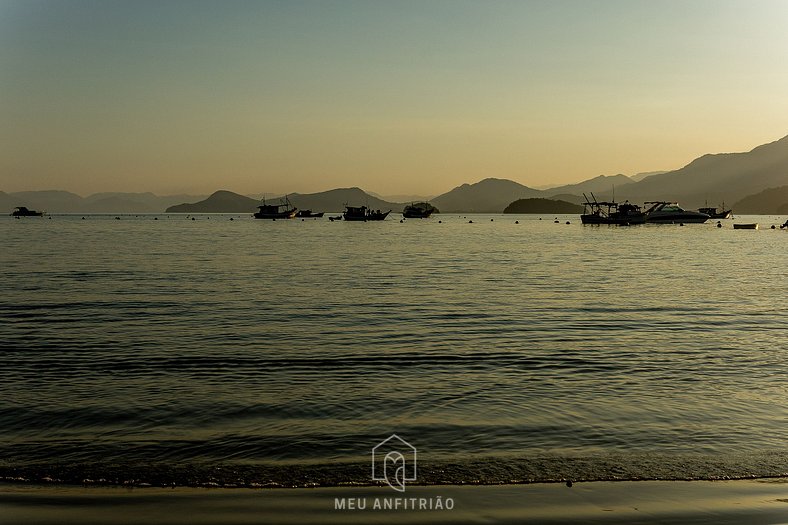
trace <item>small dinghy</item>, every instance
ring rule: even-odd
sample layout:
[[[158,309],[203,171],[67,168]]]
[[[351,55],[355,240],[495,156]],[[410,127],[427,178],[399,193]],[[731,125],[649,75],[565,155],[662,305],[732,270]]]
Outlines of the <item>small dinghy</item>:
[[[759,229],[759,224],[757,223],[750,223],[748,224],[734,224],[733,227],[735,229],[751,229],[755,230]]]

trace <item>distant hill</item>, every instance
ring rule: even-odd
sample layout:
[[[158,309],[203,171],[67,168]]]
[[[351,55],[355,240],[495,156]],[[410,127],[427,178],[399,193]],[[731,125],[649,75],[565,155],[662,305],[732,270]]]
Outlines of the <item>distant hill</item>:
[[[625,192],[628,185],[633,184],[633,180],[622,174],[611,176],[601,175],[576,184],[566,185],[549,189],[546,193],[551,193],[552,195],[569,194],[581,196],[584,193],[588,193],[592,192],[600,194],[612,194],[614,189],[616,193],[623,191]]]
[[[44,191],[31,191],[8,193],[0,192],[0,210],[10,210],[17,206],[25,206],[29,208],[50,213],[160,213],[168,206],[191,199],[196,200],[206,198],[202,196],[179,195],[163,196],[158,196],[151,193],[96,193],[84,198],[68,191],[46,190]]]
[[[579,183],[538,190],[506,179],[488,178],[473,184],[464,184],[427,201],[446,213],[470,212],[499,213],[516,199],[549,198],[575,203],[582,203],[582,194],[593,192],[598,199],[610,199],[615,185],[615,200],[640,203],[652,200],[678,201],[687,209],[739,201],[763,191],[788,185],[788,136],[777,141],[757,147],[746,153],[707,154],[694,160],[680,169],[668,172],[643,172],[630,178],[623,175],[598,176]],[[202,209],[213,213],[218,209],[231,212],[255,210],[258,200],[236,194],[207,198],[203,196],[157,196],[150,193],[99,193],[85,198],[66,191],[32,191],[0,194],[0,205],[9,213],[16,205],[53,213],[136,213],[171,211],[176,203],[188,203],[174,209],[195,211]],[[289,195],[291,202],[300,209],[329,212],[341,212],[346,204],[384,210],[398,210],[411,201],[406,199],[399,203],[381,198],[355,187],[335,189],[318,193]],[[413,197],[417,195],[401,195],[396,198]]]
[[[386,195],[382,195],[375,192],[367,191],[368,194],[384,201],[394,203],[406,203],[429,202],[432,198],[432,196],[421,195],[417,194],[406,194]]]
[[[499,213],[514,200],[521,198],[529,198],[543,196],[543,192],[520,184],[513,181],[502,179],[488,178],[474,184],[464,184],[450,191],[432,199],[430,202],[444,213],[468,212],[473,213]]]
[[[526,214],[530,213],[567,214],[582,213],[584,207],[573,203],[560,200],[555,200],[543,198],[530,198],[528,199],[520,199],[513,202],[504,209],[503,213],[511,213]]]
[[[352,206],[367,206],[373,209],[388,210],[401,209],[402,205],[381,200],[370,195],[358,187],[337,189],[311,194],[291,194],[287,196],[291,204],[301,210],[311,210],[315,212],[343,212],[346,204]],[[219,190],[203,201],[190,204],[181,204],[167,208],[166,213],[251,213],[256,211],[261,201],[225,190]],[[280,198],[268,198],[266,202],[273,203],[278,202]]]
[[[632,181],[637,182],[649,177],[655,175],[666,173],[666,171],[652,171],[648,172],[641,172],[636,174],[629,177]]]
[[[687,208],[696,208],[707,203],[734,202],[763,190],[788,185],[788,136],[777,141],[757,147],[746,153],[707,154],[696,159],[681,169],[650,176],[626,188],[626,197],[631,201],[656,200],[678,200]]]
[[[372,209],[379,209],[383,211],[403,209],[401,204],[385,201],[369,194],[357,187],[335,189],[317,193],[307,194],[289,194],[289,201],[300,210],[308,209],[317,212],[339,212],[344,211],[345,205],[356,206],[366,206]]]
[[[178,195],[158,196],[150,192],[140,193],[126,193],[115,192],[111,193],[98,193],[90,195],[84,198],[83,212],[90,213],[162,213],[166,208],[180,203],[205,199],[206,195]]]
[[[206,199],[195,203],[187,203],[171,206],[165,210],[166,213],[251,213],[256,212],[259,204],[257,200],[225,190],[218,190]]]
[[[558,194],[556,195],[551,195],[549,198],[552,200],[558,201],[559,200],[569,202],[577,205],[581,205],[586,201],[582,196],[571,194]],[[600,197],[601,193],[597,195],[595,192],[596,197]]]
[[[10,207],[23,206],[39,211],[43,211],[51,213],[57,213],[82,212],[84,202],[82,197],[76,194],[70,192],[58,190],[47,190],[45,191],[30,191],[16,192],[7,194],[11,200]]]
[[[733,204],[731,208],[735,214],[788,214],[788,185],[776,188],[770,188],[756,194],[748,196]]]

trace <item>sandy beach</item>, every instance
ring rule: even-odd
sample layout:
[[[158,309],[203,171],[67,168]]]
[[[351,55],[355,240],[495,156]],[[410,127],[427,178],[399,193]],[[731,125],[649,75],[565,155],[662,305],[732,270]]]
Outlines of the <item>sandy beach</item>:
[[[506,485],[498,486],[414,486],[399,494],[387,488],[366,487],[256,490],[252,489],[137,488],[22,485],[7,484],[0,487],[0,521],[4,524],[85,524],[116,523],[121,524],[154,523],[165,524],[342,523],[575,523],[788,524],[788,478],[755,480],[677,482],[673,481],[576,483],[571,488],[561,484]],[[384,510],[374,506],[394,505],[396,497],[401,499],[401,508]],[[439,500],[442,508],[434,508]],[[428,507],[419,509],[419,502]]]

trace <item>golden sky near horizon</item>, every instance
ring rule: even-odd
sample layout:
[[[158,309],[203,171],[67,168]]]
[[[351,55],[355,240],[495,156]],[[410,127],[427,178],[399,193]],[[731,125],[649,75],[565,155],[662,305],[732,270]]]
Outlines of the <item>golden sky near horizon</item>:
[[[596,176],[679,168],[704,153],[745,151],[788,135],[788,1],[456,1],[172,2],[0,1],[0,190],[64,189],[84,194],[102,191],[152,191],[156,193],[206,193],[222,188],[243,193],[311,192],[352,185],[383,194],[439,194],[461,184],[489,177],[508,178],[530,186],[571,183]]]

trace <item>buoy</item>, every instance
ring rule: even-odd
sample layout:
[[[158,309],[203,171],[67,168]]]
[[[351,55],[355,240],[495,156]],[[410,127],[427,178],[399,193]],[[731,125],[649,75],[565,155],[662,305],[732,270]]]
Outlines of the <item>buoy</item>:
[[[235,219],[231,217],[229,220],[232,221]]]
[[[85,218],[83,215],[82,220],[85,220]]]
[[[191,219],[192,221],[196,220],[193,216]]]
[[[495,220],[491,218],[491,220],[490,218],[491,222],[492,222]]]
[[[560,221],[558,220],[554,220],[554,223],[560,223]]]
[[[566,221],[567,226],[568,225],[572,223],[570,221]]]
[[[683,226],[684,226],[684,223],[681,223],[678,225]]]
[[[441,220],[440,219],[438,222],[439,224],[443,222]]]
[[[402,223],[405,221],[401,219],[399,222]]]
[[[474,222],[471,220],[470,219],[469,224],[472,224]]]
[[[772,224],[771,229],[776,229],[775,225],[773,225]]]
[[[515,224],[519,224],[519,221],[515,221]]]
[[[158,217],[155,217],[154,220],[158,220]]]
[[[541,221],[542,219],[540,216],[539,220]]]
[[[304,222],[305,219],[302,218],[302,222]]]
[[[571,479],[568,479],[566,482],[566,486],[571,488],[573,485],[573,483]]]
[[[718,222],[717,224],[717,228],[722,228],[722,224]]]

